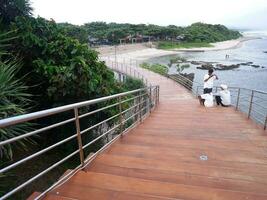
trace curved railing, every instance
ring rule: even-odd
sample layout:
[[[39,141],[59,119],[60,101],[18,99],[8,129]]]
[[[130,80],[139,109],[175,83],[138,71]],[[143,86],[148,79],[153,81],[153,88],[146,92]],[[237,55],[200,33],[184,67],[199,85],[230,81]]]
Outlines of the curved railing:
[[[0,175],[4,175],[10,170],[21,166],[27,162],[43,155],[43,154],[67,143],[72,142],[76,143],[77,149],[70,153],[60,160],[51,165],[39,173],[28,179],[14,188],[3,196],[0,199],[6,199],[35,181],[71,158],[76,157],[80,159],[80,164],[76,166],[76,168],[63,176],[54,184],[41,193],[36,199],[43,197],[48,192],[65,181],[83,168],[104,149],[125,133],[144,119],[157,105],[159,101],[159,86],[153,86],[109,96],[91,100],[68,105],[9,118],[0,120],[0,128],[4,129],[21,124],[31,122],[36,122],[36,120],[51,118],[61,116],[68,117],[62,121],[43,126],[34,130],[0,142],[0,147],[13,144],[26,138],[29,138],[38,135],[44,134],[52,130],[57,133],[56,129],[68,125],[67,127],[72,127],[75,132],[65,138],[61,139],[53,144],[47,147],[7,165],[0,170]],[[116,113],[97,123],[91,124],[88,122],[93,121],[95,115],[103,115],[103,112],[107,111],[112,108],[115,109]],[[106,139],[106,142],[100,149],[93,153],[86,151],[90,147],[102,139]],[[85,139],[87,134],[91,135],[97,132],[97,136],[91,140]]]
[[[151,85],[146,77],[138,70],[137,71],[138,65],[138,64],[137,60],[129,59],[127,63],[125,58],[124,60],[120,62],[116,60],[117,61],[114,61],[108,57],[102,57],[102,61],[104,61],[107,66],[111,69],[116,72],[121,73],[127,76],[131,76],[130,77],[142,80],[143,83],[147,86],[151,86]]]
[[[245,88],[235,87],[228,87],[231,93],[231,101],[233,106],[235,106],[236,110],[238,110],[246,114],[248,118],[250,118],[262,125],[263,125],[264,129],[266,129],[267,123],[267,93],[263,91],[249,89]],[[189,90],[195,95],[197,96],[200,94],[202,94],[203,86],[202,84],[191,80],[179,74],[175,74],[175,75],[168,76],[168,77],[182,85]],[[214,86],[214,91],[217,92],[220,90],[220,86]]]

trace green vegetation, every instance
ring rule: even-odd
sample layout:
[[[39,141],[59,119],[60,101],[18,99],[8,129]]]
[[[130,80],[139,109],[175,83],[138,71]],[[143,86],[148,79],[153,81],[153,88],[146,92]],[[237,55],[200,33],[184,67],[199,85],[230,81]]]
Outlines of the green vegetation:
[[[85,44],[87,36],[83,30],[78,27],[67,24],[59,25],[52,20],[46,20],[40,17],[36,18],[31,16],[31,8],[28,0],[10,0],[2,2],[0,10],[0,114],[0,119],[26,113],[96,98],[122,92],[131,89],[136,89],[143,86],[142,82],[138,80],[127,78],[125,83],[120,83],[115,79],[112,71],[108,69],[104,62],[100,61],[97,52],[91,49]],[[1,168],[34,153],[70,136],[75,132],[73,124],[67,124],[45,132],[34,138],[30,137],[26,140],[22,140],[0,148],[0,164]],[[13,169],[1,179],[0,196],[15,187],[37,174],[42,170],[50,166],[70,153],[77,149],[76,141],[69,141],[63,145],[43,154],[39,157],[26,162],[19,167]],[[78,162],[78,155],[47,174],[33,184],[17,193],[12,199],[24,199],[34,191],[41,191],[47,188],[48,184],[53,183],[66,169],[76,167]],[[47,118],[34,121],[34,126],[27,123],[0,130],[0,141],[28,132],[34,128],[41,128],[73,117],[73,112],[67,112],[60,116],[51,116]],[[80,121],[81,129],[87,128],[108,118],[118,112],[118,107],[113,107],[106,110],[84,118]],[[99,135],[99,127],[83,135],[83,141],[87,143]],[[100,140],[85,150],[85,156],[101,147],[106,140]],[[115,102],[111,101],[94,105],[79,110],[82,113],[97,109],[104,104],[108,105]],[[117,122],[117,118],[105,125],[105,129]],[[128,107],[129,103],[122,106]]]
[[[170,65],[171,65],[175,63],[180,63],[188,61],[183,57],[177,55],[176,57],[170,59]]]
[[[197,23],[187,27],[147,25],[141,24],[135,25],[98,22],[89,23],[82,26],[77,26],[65,23],[60,25],[51,20],[46,20],[40,17],[36,18],[32,17],[32,9],[28,0],[9,0],[2,3],[0,9],[0,40],[5,43],[0,45],[5,49],[0,51],[0,119],[21,114],[68,104],[118,93],[143,86],[142,82],[128,78],[124,84],[116,82],[112,71],[108,69],[104,62],[100,61],[97,52],[89,48],[87,44],[89,36],[118,43],[120,38],[139,34],[152,36],[157,41],[174,39],[181,34],[185,42],[213,42],[236,38],[240,36],[239,32],[229,30],[225,27],[220,25],[210,25]],[[68,124],[63,127],[58,127],[50,131],[40,134],[38,138],[31,138],[21,143],[13,143],[0,149],[1,157],[0,166],[4,166],[51,145],[71,135],[75,132],[73,124]],[[8,191],[13,187],[32,177],[47,167],[66,156],[78,147],[74,141],[69,142],[37,158],[25,163],[18,168],[11,170],[9,174],[5,174],[4,189],[0,189],[2,193]],[[47,188],[47,184],[54,182],[66,169],[75,167],[78,161],[77,156],[65,163],[33,184],[27,189],[21,191],[13,199],[23,199],[34,191],[40,191]],[[118,108],[111,108],[84,118],[80,121],[82,130],[107,118],[118,112]],[[0,136],[1,141],[24,133],[34,128],[27,123],[7,129],[1,129]],[[60,116],[51,116],[46,119],[38,120],[35,125],[39,128],[73,117],[73,112]],[[143,64],[142,67],[163,75],[167,75],[168,67],[160,64]],[[96,137],[99,130],[95,129],[83,135],[83,141],[87,142]],[[105,141],[99,141],[85,151],[86,157],[90,152],[98,150]],[[91,106],[79,111],[82,113],[97,109],[101,106],[114,102],[110,101],[102,104]],[[117,122],[115,120],[105,125],[110,126]],[[31,145],[35,142],[39,145]],[[10,178],[10,173],[14,178]]]
[[[206,42],[174,42],[166,41],[162,41],[158,43],[158,48],[161,49],[171,49],[188,48],[193,48],[208,47],[212,47],[214,46]]]
[[[183,64],[181,65],[177,64],[176,67],[178,73],[180,73],[185,69],[190,67],[190,65],[188,64]]]
[[[165,26],[161,26],[150,24],[149,25],[143,24],[130,24],[126,23],[122,24],[117,23],[91,22],[92,23],[87,23],[81,26],[75,26],[70,24],[64,23],[60,24],[60,27],[64,28],[67,34],[77,39],[81,42],[88,41],[88,36],[100,40],[107,40],[110,44],[115,43],[119,43],[119,39],[125,38],[131,36],[135,37],[142,36],[150,36],[152,41],[165,41],[160,43],[159,48],[173,48],[173,44],[177,46],[174,48],[207,47],[209,43],[223,41],[232,39],[236,39],[242,36],[238,31],[231,30],[224,26],[219,24],[214,25],[202,23],[198,22],[186,27],[181,27],[173,25]]]
[[[186,60],[186,59],[182,57],[178,56],[174,57],[176,58],[171,58],[169,64],[168,62],[167,66],[166,66],[162,64],[153,64],[145,63],[145,62],[140,65],[140,67],[154,72],[164,76],[168,76],[168,72],[170,67],[172,67],[173,64],[176,64],[176,69],[178,73],[180,73],[185,69],[190,67],[190,65],[188,64],[181,64],[187,61]]]
[[[143,63],[139,66],[145,69],[147,69],[156,73],[166,76],[168,72],[168,67],[164,65],[160,64],[153,64]]]
[[[0,119],[9,117],[13,115],[24,114],[32,103],[30,100],[31,95],[27,93],[28,87],[23,84],[23,79],[17,79],[15,76],[18,71],[19,71],[20,67],[19,63],[16,61],[9,61],[4,58],[10,54],[4,49],[10,46],[8,42],[11,42],[13,38],[13,32],[7,32],[0,35]],[[31,125],[27,123],[25,124],[21,124],[3,129],[0,129],[0,139],[3,140],[9,139],[31,130]],[[12,146],[9,144],[0,147],[0,158],[13,159],[13,153]],[[26,149],[27,142],[33,143],[33,141],[28,139],[24,139],[17,142],[16,147],[20,149]]]

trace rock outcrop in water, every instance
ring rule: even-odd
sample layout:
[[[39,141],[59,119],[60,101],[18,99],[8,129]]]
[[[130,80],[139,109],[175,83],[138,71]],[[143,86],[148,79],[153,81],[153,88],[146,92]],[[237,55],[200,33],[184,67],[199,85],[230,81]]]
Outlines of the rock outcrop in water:
[[[196,65],[201,65],[196,67],[197,69],[208,70],[212,68],[216,70],[230,70],[239,68],[241,65],[246,66],[250,66],[256,68],[260,68],[258,67],[265,68],[264,66],[256,65],[252,63],[254,62],[246,62],[235,64],[227,65],[214,62],[197,61],[189,61],[191,64]],[[217,65],[214,65],[215,64]]]
[[[250,65],[251,67],[258,68],[261,66],[259,65]]]
[[[214,66],[211,64],[204,64],[199,67],[197,67],[197,69],[208,70],[212,68],[216,70],[228,70],[235,69],[240,67],[240,64],[225,65],[223,64],[216,64],[216,66]]]

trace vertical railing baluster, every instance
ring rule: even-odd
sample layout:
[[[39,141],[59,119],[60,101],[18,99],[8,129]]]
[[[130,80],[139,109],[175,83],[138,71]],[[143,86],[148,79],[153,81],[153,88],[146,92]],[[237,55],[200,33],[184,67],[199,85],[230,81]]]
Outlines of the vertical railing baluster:
[[[238,90],[237,100],[236,105],[236,110],[238,110],[239,103],[240,95],[240,87]]]
[[[121,96],[118,97],[119,105],[119,117],[120,129],[120,133],[122,136],[123,128],[123,124],[122,109]]]
[[[267,116],[266,114],[264,126],[264,130],[266,130],[267,122]]]
[[[155,86],[154,91],[154,105],[156,108],[157,104],[157,86]]]
[[[196,93],[196,97],[198,97],[198,94],[199,86],[197,86]]]
[[[151,97],[152,93],[152,89],[150,85],[149,92],[149,111],[151,114],[152,102],[152,95]]]
[[[149,113],[150,113],[149,105],[150,105],[149,97],[149,93],[147,89],[146,91],[146,96],[145,94],[146,102],[146,114]]]
[[[138,108],[139,112],[139,118],[140,124],[142,122],[142,118],[141,105],[141,99],[142,101],[141,96],[141,91],[139,91],[139,107],[138,105],[139,109]]]
[[[252,90],[250,102],[248,114],[248,118],[250,118],[252,107],[253,102],[254,90]]]
[[[84,164],[84,153],[82,145],[82,140],[80,130],[80,126],[79,117],[78,108],[74,108],[75,119],[76,129],[77,138],[79,149],[80,160],[82,167]]]
[[[156,101],[157,101],[156,105],[160,104],[159,103],[159,86],[157,86],[156,91]]]
[[[160,92],[160,86],[158,86],[158,102],[159,104]]]

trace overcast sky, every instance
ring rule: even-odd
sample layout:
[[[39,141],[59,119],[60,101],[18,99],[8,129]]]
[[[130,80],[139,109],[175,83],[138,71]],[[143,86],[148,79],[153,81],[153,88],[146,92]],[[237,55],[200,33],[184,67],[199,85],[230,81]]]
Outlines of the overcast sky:
[[[257,29],[267,29],[267,0],[31,0],[35,16],[40,16],[48,19],[52,18],[57,22],[67,22],[80,25],[87,22],[98,21],[125,23],[139,23],[165,25],[188,25],[195,22],[202,22],[216,24],[218,23],[226,25],[229,27]]]

